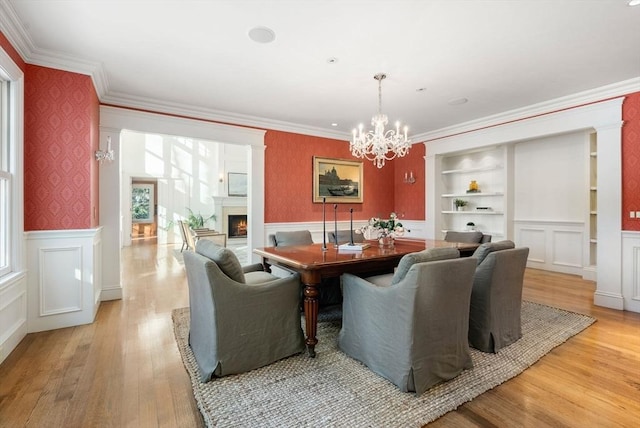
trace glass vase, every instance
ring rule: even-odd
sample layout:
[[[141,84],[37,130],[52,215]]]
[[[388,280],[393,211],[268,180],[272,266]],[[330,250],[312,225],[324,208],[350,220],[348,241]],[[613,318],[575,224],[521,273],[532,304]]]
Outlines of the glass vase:
[[[392,248],[394,245],[394,239],[392,235],[381,235],[378,240],[379,244],[380,247],[385,248]]]

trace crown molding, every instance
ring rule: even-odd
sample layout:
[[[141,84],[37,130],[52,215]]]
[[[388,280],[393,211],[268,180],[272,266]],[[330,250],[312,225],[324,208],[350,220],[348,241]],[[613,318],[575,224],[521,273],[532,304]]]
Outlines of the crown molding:
[[[25,30],[13,8],[7,0],[0,0],[0,29],[25,62],[27,58],[29,58],[33,49],[33,44],[28,34]]]
[[[76,57],[58,52],[46,51],[36,47],[8,0],[0,0],[0,29],[25,62],[29,64],[52,68],[90,76],[92,79],[99,98],[106,94],[108,89],[108,83],[102,63],[79,59]]]
[[[103,104],[132,109],[137,109],[146,111],[214,122],[270,130],[274,130],[346,141],[350,139],[350,134],[341,132],[333,131],[317,127],[306,126],[294,123],[229,112],[210,109],[196,108],[187,105],[156,100],[150,98],[136,97],[119,93],[111,93],[101,98]]]
[[[640,91],[640,77],[630,79],[570,95],[489,116],[413,136],[414,141],[426,142],[445,138],[507,123],[521,120],[554,112],[574,108],[580,106],[599,102]]]

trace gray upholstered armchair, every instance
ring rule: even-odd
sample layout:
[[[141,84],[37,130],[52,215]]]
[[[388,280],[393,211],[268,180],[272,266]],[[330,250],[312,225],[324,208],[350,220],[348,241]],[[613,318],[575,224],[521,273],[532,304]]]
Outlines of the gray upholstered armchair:
[[[484,243],[491,242],[492,236],[478,231],[447,231],[445,234],[444,240],[448,242],[480,243]]]
[[[279,231],[274,234],[270,234],[268,237],[269,242],[271,246],[307,245],[313,244],[313,240],[310,231],[306,230],[301,230],[297,231]]]
[[[338,240],[338,244],[349,243],[352,235],[354,243],[360,243],[364,242],[364,235],[361,233],[356,233],[354,230],[353,235],[350,230],[338,230],[337,233]],[[328,231],[327,234],[327,243],[334,244],[336,243],[336,235],[335,231]]]
[[[440,382],[454,378],[464,370],[473,367],[468,342],[469,302],[476,262],[470,258],[456,258],[412,264],[399,280],[391,285],[380,285],[350,274],[343,274],[344,291],[343,322],[338,341],[339,348],[348,355],[362,362],[373,371],[392,382],[402,391],[415,391],[418,395]],[[388,279],[376,276],[373,280]]]
[[[444,240],[448,242],[475,243],[484,243],[491,242],[492,236],[478,231],[447,231],[445,234]],[[470,256],[473,254],[473,250],[461,250],[461,256]]]
[[[529,249],[525,247],[515,248],[513,241],[501,241],[494,243],[486,243],[481,245],[472,256],[477,262],[470,307],[469,341],[473,347],[484,352],[496,352],[500,349],[518,340],[521,336],[521,313],[523,280]]]
[[[195,252],[185,251],[184,259],[188,282],[190,307],[190,320],[189,343],[199,367],[200,379],[204,382],[216,377],[248,371],[268,364],[304,350],[304,341],[299,310],[299,274],[291,272],[287,278],[280,278],[263,271],[262,265],[258,264],[242,267],[233,252],[208,240],[199,240],[196,244]]]

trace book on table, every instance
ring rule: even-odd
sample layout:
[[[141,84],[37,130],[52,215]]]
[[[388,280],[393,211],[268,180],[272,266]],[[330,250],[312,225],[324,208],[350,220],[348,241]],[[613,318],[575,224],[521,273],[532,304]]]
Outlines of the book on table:
[[[361,251],[371,246],[369,243],[355,243],[353,244],[349,243],[345,243],[338,246],[339,251]]]

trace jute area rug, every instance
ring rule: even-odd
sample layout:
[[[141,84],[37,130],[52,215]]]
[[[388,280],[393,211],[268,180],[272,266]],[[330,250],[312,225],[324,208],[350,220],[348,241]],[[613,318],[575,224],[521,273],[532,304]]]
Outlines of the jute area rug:
[[[270,365],[247,373],[219,378],[203,384],[198,379],[195,359],[188,345],[189,308],[173,310],[174,330],[178,346],[186,369],[190,376],[196,401],[207,426],[232,427],[419,427],[432,421],[494,387],[521,373],[551,350],[590,325],[596,320],[590,317],[530,302],[523,302],[522,311],[523,338],[495,354],[487,354],[471,349],[474,369],[467,370],[454,379],[434,387],[417,398],[414,393],[402,393],[392,384],[357,361],[348,357],[337,348],[337,335],[340,329],[340,317],[328,316],[321,318],[318,327],[317,357],[313,360],[305,354],[293,356]]]

